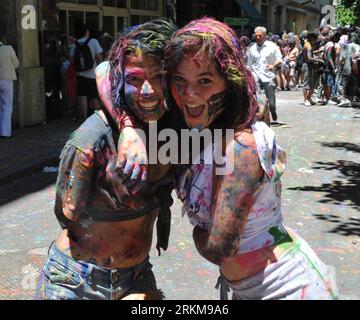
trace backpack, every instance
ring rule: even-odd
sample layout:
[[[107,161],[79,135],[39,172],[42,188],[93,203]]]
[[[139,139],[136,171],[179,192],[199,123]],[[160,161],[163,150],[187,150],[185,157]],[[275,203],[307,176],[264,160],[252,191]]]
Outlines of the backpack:
[[[304,62],[304,52],[305,51],[301,50],[296,58],[295,63],[295,69],[301,69]]]
[[[88,44],[91,39],[92,38],[88,38],[85,43],[79,43],[77,40],[75,43],[76,46],[74,59],[76,71],[86,71],[92,69],[94,65],[94,61],[91,50]]]

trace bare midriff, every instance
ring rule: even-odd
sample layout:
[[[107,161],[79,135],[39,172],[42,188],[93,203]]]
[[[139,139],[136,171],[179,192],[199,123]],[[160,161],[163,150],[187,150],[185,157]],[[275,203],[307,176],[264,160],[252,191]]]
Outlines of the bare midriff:
[[[113,222],[97,222],[91,221],[80,215],[79,219],[72,224],[71,233],[67,230],[63,230],[56,242],[56,246],[63,252],[76,260],[92,263],[104,267],[114,269],[131,267],[142,263],[148,256],[151,248],[154,223],[159,213],[159,209],[155,209],[139,218],[129,220]],[[149,165],[148,172],[148,181],[153,185],[145,192],[149,195],[153,195],[156,189],[158,181],[170,172],[170,166],[156,165]],[[134,207],[138,207],[144,205],[145,201],[142,194],[138,196],[134,196],[129,199]]]
[[[269,265],[277,261],[284,252],[291,248],[295,243],[293,236],[290,233],[290,236],[294,241],[281,244],[276,244],[250,252],[236,255],[235,257],[229,259],[224,263],[222,265],[220,269],[222,273],[226,279],[232,282],[237,282],[241,280],[245,279],[254,275],[265,269]]]
[[[67,255],[77,260],[88,262],[104,267],[113,269],[130,267],[142,263],[147,257],[151,248],[154,222],[157,216],[157,208],[152,213],[136,219],[116,222],[90,222],[89,220],[83,219],[76,223],[70,234],[68,230],[63,230],[56,242],[56,246]]]

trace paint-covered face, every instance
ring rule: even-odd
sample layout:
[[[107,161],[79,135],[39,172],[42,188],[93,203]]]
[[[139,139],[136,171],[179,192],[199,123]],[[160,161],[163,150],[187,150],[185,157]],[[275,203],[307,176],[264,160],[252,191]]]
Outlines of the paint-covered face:
[[[124,72],[124,88],[125,100],[127,107],[131,109],[141,121],[146,122],[159,120],[164,114],[166,110],[162,85],[163,72],[161,67],[157,61],[153,58],[145,55],[131,55],[126,58]]]
[[[225,92],[226,86],[225,79],[219,73],[212,62],[208,57],[204,56],[195,62],[191,57],[184,57],[181,61],[171,78],[171,92],[177,104],[180,108],[187,124],[191,128],[196,128],[200,130],[209,126],[224,109]]]

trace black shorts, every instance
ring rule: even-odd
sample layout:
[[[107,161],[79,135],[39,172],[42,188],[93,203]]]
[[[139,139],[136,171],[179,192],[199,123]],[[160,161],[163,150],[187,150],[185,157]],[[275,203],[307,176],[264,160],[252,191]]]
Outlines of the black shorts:
[[[98,92],[97,88],[96,79],[89,78],[81,76],[77,76],[77,96],[85,96],[89,98],[89,99],[93,99],[98,98]]]

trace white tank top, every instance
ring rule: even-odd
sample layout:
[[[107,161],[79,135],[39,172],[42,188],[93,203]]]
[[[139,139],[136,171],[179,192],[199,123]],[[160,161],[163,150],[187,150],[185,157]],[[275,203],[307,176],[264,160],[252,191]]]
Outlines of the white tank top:
[[[254,195],[255,201],[250,211],[243,231],[240,236],[239,253],[250,252],[262,248],[267,247],[275,243],[280,233],[287,232],[282,222],[281,201],[281,183],[280,178],[285,169],[286,159],[286,153],[276,144],[275,133],[263,122],[257,122],[251,126],[257,147],[259,159],[261,166],[264,171],[264,175],[257,187]],[[192,166],[185,170],[177,180],[177,192],[178,196],[183,203],[182,215],[187,214],[191,224],[199,226],[204,229],[208,229],[210,220],[212,202],[213,170],[213,165],[209,164],[198,164]],[[209,148],[205,148],[202,156],[208,152],[213,152],[211,144]]]

